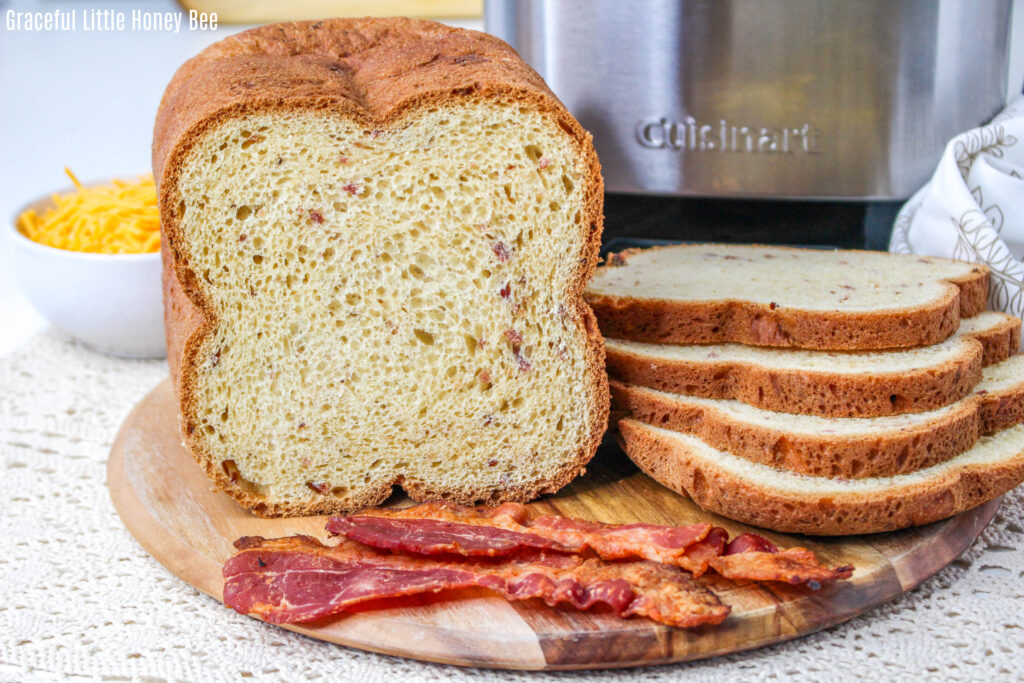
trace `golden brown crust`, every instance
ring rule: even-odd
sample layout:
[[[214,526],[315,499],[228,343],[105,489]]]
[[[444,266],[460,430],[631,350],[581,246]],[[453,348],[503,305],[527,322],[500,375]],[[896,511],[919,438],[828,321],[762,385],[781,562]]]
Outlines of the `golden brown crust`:
[[[998,432],[1024,421],[1024,381],[1022,377],[1020,385],[995,393],[982,392],[967,397],[939,419],[900,429],[881,430],[844,436],[834,433],[799,433],[747,422],[706,404],[687,401],[685,396],[672,396],[612,380],[613,409],[621,410],[634,419],[663,428],[696,436],[712,447],[760,464],[811,476],[839,478],[869,478],[907,474],[948,460],[970,449],[981,436]]]
[[[938,367],[925,367],[902,373],[872,374],[854,374],[805,369],[776,368],[743,362],[688,362],[638,354],[611,346],[607,347],[607,368],[610,375],[629,384],[649,387],[672,393],[720,399],[735,399],[766,410],[829,417],[871,417],[928,411],[948,405],[967,396],[981,378],[982,366],[1004,360],[1017,351],[1021,321],[1008,316],[1004,321],[982,332],[970,335],[958,357]]]
[[[698,364],[651,358],[608,347],[607,364],[609,374],[628,383],[675,393],[711,398],[738,400],[766,410],[829,417],[873,417],[931,410],[947,405],[966,396],[982,377],[980,344],[966,345],[960,357],[937,369],[929,368],[896,374],[873,375],[790,369],[733,363]]]
[[[734,342],[753,345],[815,349],[853,350],[888,349],[930,345],[943,341],[956,331],[961,317],[971,317],[985,310],[989,284],[989,268],[977,263],[971,273],[963,277],[950,279],[945,295],[931,304],[907,308],[895,315],[892,311],[854,312],[796,309],[746,301],[726,300],[696,302],[609,296],[593,292],[586,292],[586,299],[594,310],[604,337],[654,343],[705,344]],[[609,257],[601,269],[621,267],[637,249]],[[679,248],[672,246],[653,249]]]
[[[158,185],[163,243],[166,321],[169,362],[178,399],[184,443],[215,484],[258,515],[271,516],[346,512],[377,504],[390,495],[392,485],[401,485],[417,500],[444,498],[461,503],[519,501],[557,490],[581,473],[596,451],[607,425],[609,396],[604,366],[604,346],[592,313],[582,294],[596,267],[603,221],[603,181],[591,139],[531,68],[504,42],[484,33],[456,29],[425,20],[365,18],[285,23],[265,26],[233,35],[205,49],[176,72],[165,92],[156,118],[152,151],[154,177]],[[580,227],[587,232],[575,277],[565,299],[575,307],[579,330],[586,335],[587,392],[592,415],[590,432],[573,460],[541,482],[502,490],[433,490],[416,481],[377,481],[345,497],[323,496],[306,503],[271,503],[233,479],[202,450],[195,429],[195,407],[191,398],[197,370],[196,354],[204,337],[217,323],[188,264],[188,249],[180,232],[178,179],[189,151],[209,129],[230,118],[256,111],[319,111],[353,119],[376,131],[399,126],[403,118],[430,104],[487,100],[532,107],[568,133],[586,168],[585,205]]]
[[[1010,490],[1024,480],[1024,452],[1009,454],[1000,463],[978,466],[967,466],[912,486],[897,487],[869,495],[838,493],[834,495],[788,494],[716,467],[657,434],[641,423],[631,420],[619,422],[621,445],[638,467],[661,484],[690,498],[702,508],[735,520],[780,532],[816,535],[847,535],[882,532],[934,522],[980,505]]]
[[[1011,317],[1000,324],[986,330],[979,330],[968,335],[982,344],[983,349],[982,366],[986,367],[1001,362],[1018,353],[1020,345],[1021,323],[1019,319]]]

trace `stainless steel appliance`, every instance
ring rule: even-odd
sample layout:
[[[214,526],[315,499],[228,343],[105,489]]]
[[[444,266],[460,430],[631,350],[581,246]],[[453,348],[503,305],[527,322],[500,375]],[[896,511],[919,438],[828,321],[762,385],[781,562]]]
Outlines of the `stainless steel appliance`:
[[[613,192],[730,197],[886,200],[905,198],[925,182],[950,136],[986,121],[1005,104],[1009,55],[1010,0],[503,0],[486,0],[486,29],[513,44],[594,136],[608,189]]]

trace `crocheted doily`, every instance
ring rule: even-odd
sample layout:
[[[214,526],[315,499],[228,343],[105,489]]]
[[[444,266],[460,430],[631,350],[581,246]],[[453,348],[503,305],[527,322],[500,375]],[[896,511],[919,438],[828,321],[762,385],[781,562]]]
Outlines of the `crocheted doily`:
[[[611,671],[546,674],[456,668],[361,652],[306,638],[241,616],[177,579],[143,551],[123,527],[110,501],[105,480],[106,458],[119,425],[135,403],[168,373],[164,361],[126,361],[104,357],[49,331],[0,360],[0,493],[4,502],[0,530],[0,680],[171,680],[175,681],[302,680],[568,680],[575,681],[773,679],[1001,679],[1021,676],[1024,630],[1024,487],[1007,495],[993,523],[960,559],[902,598],[827,631],[765,649],[686,664]]]

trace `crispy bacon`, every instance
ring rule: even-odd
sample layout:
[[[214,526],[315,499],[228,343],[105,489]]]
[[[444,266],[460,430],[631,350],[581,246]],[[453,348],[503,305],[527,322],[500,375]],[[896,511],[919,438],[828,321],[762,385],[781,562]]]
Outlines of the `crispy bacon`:
[[[584,611],[600,603],[608,606],[620,617],[639,615],[673,626],[684,627],[720,623],[730,611],[716,596],[679,569],[648,561],[612,562],[577,555],[534,551],[500,559],[440,558],[392,554],[348,540],[329,547],[306,535],[277,539],[246,537],[235,542],[237,551],[223,567],[225,604],[242,613],[253,614],[273,623],[289,623],[316,620],[338,614],[370,600],[473,587],[488,588],[510,600],[541,599],[550,605],[566,604]]]
[[[780,552],[777,546],[758,534],[744,533],[731,540],[726,546],[722,556],[710,559],[709,564],[717,573],[734,580],[774,581],[796,584],[804,584],[815,590],[828,583],[851,577],[853,570],[853,565],[842,566],[831,569],[820,564],[812,551],[803,548],[795,547]]]
[[[403,509],[368,509],[356,515],[331,517],[327,524],[328,532],[380,548],[424,554],[456,554],[470,556],[493,556],[509,555],[525,548],[542,549],[581,554],[589,549],[605,560],[640,558],[681,567],[698,576],[706,570],[708,558],[723,554],[726,537],[724,529],[710,536],[713,527],[708,523],[676,527],[647,524],[612,525],[552,515],[532,518],[526,506],[516,503],[507,503],[494,508],[471,508],[443,502],[434,502]]]
[[[710,567],[729,578],[806,584],[813,588],[850,575],[852,567],[827,568],[820,564],[812,552],[799,547],[783,552],[765,538],[753,533],[741,534],[730,541],[725,529],[707,524],[696,524],[676,527],[650,524],[606,524],[552,515],[533,517],[523,504],[507,503],[494,508],[471,508],[437,501],[402,509],[369,509],[355,515],[330,517],[327,531],[378,548],[426,555],[447,554],[496,557],[512,555],[524,549],[538,549],[580,554],[590,551],[606,560],[632,559],[639,558],[680,567],[699,577]],[[741,560],[722,559],[744,554]]]
[[[780,551],[771,551],[749,550],[709,559],[709,564],[717,572],[727,578],[735,580],[770,581],[806,585],[815,591],[825,584],[851,577],[853,570],[852,565],[829,568],[820,564],[812,551],[803,548],[795,547]]]
[[[763,537],[757,534],[747,532],[736,537],[727,543],[724,550],[723,555],[730,555],[747,552],[755,551],[769,553],[777,553],[778,549],[775,545]]]

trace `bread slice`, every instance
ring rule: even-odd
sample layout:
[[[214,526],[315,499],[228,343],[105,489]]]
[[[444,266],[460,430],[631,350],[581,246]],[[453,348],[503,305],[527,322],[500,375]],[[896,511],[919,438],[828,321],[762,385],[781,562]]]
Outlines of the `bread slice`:
[[[938,343],[954,333],[961,317],[972,317],[985,309],[990,271],[983,265],[925,256],[863,251],[831,251],[748,245],[699,244],[670,246],[616,253],[597,272],[586,293],[604,336],[655,343],[740,343],[766,346],[858,350],[921,346]]]
[[[610,375],[627,383],[707,398],[732,398],[767,410],[830,417],[872,417],[933,410],[965,397],[980,379],[983,363],[1003,360],[1018,350],[1021,321],[1004,313],[986,312],[962,322],[958,335],[932,346],[907,350],[864,352],[831,352],[753,347],[739,344],[697,345],[664,345],[606,339],[607,365]]]
[[[381,503],[398,484],[417,500],[442,498],[464,503],[524,500],[558,489],[584,470],[606,427],[608,395],[601,338],[581,293],[596,264],[601,229],[602,182],[590,137],[511,48],[496,38],[423,20],[365,19],[278,24],[227,37],[184,65],[170,83],[157,116],[153,149],[164,239],[169,359],[178,396],[185,444],[216,484],[260,515],[339,513]]]
[[[669,488],[692,498],[700,507],[732,519],[781,532],[820,535],[844,535],[881,532],[934,522],[987,502],[1020,484],[1024,477],[1024,424],[981,438],[971,449],[945,462],[912,473],[889,477],[853,479],[848,480],[806,476],[759,464],[714,448],[695,437],[626,419],[619,422],[621,444],[629,456],[645,473]]]
[[[992,434],[1024,421],[1024,353],[985,369],[982,380],[968,397],[945,407],[929,412],[870,418],[825,418],[767,411],[733,400],[692,397],[611,381],[613,407],[642,422],[697,436],[708,445],[761,464],[807,475],[840,478],[870,478],[905,474],[943,462],[971,448],[982,435]]]

